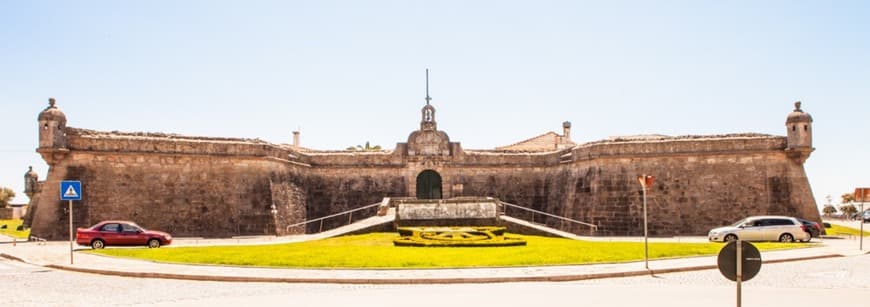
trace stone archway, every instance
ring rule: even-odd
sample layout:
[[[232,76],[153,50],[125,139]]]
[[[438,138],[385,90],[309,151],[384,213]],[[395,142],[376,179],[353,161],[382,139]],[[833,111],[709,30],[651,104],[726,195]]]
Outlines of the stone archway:
[[[416,197],[419,199],[442,199],[442,178],[435,170],[424,170],[417,176],[416,183]]]

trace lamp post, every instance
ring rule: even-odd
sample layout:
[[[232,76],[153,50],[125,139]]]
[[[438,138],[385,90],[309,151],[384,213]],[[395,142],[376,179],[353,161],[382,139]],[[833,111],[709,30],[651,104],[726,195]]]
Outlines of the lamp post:
[[[647,193],[648,189],[651,187],[654,181],[654,176],[648,175],[642,175],[637,178],[640,183],[642,187],[643,192],[643,207],[644,229],[644,250],[645,268],[649,271],[648,260],[648,234],[647,211],[647,201],[646,203]]]

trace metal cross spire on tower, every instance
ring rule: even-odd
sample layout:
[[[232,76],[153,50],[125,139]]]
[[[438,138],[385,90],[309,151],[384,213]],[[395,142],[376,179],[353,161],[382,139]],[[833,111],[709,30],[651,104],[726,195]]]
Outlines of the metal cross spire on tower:
[[[426,69],[426,97],[425,99],[428,106],[430,103],[431,98],[429,95],[429,69]]]

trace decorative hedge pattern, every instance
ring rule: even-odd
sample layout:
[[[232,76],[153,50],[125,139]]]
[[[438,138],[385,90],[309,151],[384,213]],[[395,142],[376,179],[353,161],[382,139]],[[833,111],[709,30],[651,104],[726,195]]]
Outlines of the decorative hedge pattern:
[[[439,247],[485,247],[508,246],[523,246],[527,244],[523,238],[505,236],[505,227],[493,226],[459,226],[457,227],[399,227],[398,230],[400,237],[393,240],[395,246]]]

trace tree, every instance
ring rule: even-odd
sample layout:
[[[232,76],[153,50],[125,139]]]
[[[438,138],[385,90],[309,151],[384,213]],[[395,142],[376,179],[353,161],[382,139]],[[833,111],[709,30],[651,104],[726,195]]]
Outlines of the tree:
[[[852,202],[856,199],[854,199],[854,194],[852,193],[845,193],[841,195],[841,204],[847,204]]]
[[[15,194],[13,190],[9,188],[5,187],[0,187],[0,208],[4,208],[8,206],[10,201],[15,197]]]
[[[837,210],[833,205],[829,204],[828,204],[824,206],[823,210],[823,214],[826,216],[830,216],[836,213],[837,211]]]
[[[360,145],[352,146],[347,148],[346,150],[355,151],[380,151],[382,146],[378,145],[372,146],[371,147],[370,142],[367,141],[364,146]]]
[[[846,204],[841,204],[839,210],[844,214],[843,217],[849,219],[853,214],[857,213],[857,208],[856,210],[855,206],[850,203]]]

